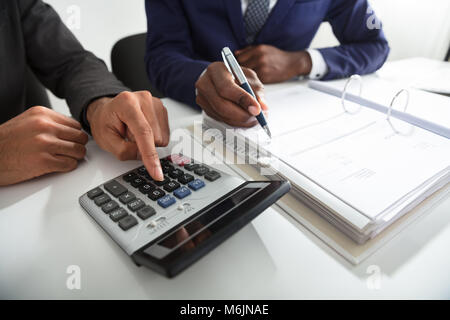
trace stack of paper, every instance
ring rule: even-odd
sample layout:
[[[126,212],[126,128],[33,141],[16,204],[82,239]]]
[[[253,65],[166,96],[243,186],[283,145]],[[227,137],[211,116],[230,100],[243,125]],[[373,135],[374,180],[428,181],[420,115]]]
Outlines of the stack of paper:
[[[268,102],[271,107],[268,120],[274,138],[270,142],[259,126],[249,129],[234,129],[204,115],[204,127],[220,129],[224,138],[226,129],[241,141],[236,147],[233,139],[226,139],[227,147],[235,151],[264,172],[270,167],[274,174],[264,174],[270,178],[290,180],[293,186],[293,194],[301,201],[310,207],[356,242],[363,243],[374,237],[421,202],[430,195],[450,182],[450,139],[424,129],[407,123],[411,128],[406,135],[394,132],[384,113],[363,106],[354,102],[347,102],[360,109],[355,115],[344,111],[339,98],[313,89],[298,86],[292,89],[280,90],[267,95]]]

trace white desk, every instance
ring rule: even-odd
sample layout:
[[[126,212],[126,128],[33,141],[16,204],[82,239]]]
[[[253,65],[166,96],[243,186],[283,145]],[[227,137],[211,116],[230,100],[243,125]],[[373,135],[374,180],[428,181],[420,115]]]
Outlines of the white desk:
[[[272,209],[268,209],[249,225],[176,278],[169,280],[143,267],[138,267],[78,205],[78,196],[108,179],[137,166],[138,162],[120,162],[98,148],[94,141],[89,141],[86,160],[73,172],[66,174],[54,174],[14,186],[0,188],[0,298],[51,298],[74,299],[86,298],[203,299],[289,299],[316,298],[450,298],[450,198],[439,204],[432,211],[404,231],[361,265],[354,267],[326,246],[303,227],[292,223]],[[165,100],[172,128],[189,125],[195,120],[200,120],[199,112],[169,100]],[[66,288],[67,268],[70,264],[81,267],[81,290],[70,290]],[[377,265],[381,271],[380,290],[369,289],[367,267]]]

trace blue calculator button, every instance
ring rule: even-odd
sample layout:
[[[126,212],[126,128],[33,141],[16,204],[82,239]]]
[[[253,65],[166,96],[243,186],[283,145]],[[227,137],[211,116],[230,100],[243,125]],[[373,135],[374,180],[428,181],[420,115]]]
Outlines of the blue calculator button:
[[[183,186],[174,191],[173,193],[177,198],[182,199],[191,194],[191,193],[190,189],[184,186]]]
[[[196,191],[204,187],[205,185],[204,181],[203,181],[200,179],[195,179],[195,180],[188,183],[189,188],[194,189],[192,190]]]
[[[157,202],[161,207],[166,208],[172,205],[176,202],[175,198],[169,195],[166,195],[158,200]]]

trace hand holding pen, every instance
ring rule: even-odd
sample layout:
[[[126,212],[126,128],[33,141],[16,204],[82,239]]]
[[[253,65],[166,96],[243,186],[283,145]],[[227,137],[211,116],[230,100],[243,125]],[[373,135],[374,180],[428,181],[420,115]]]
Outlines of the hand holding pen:
[[[254,71],[246,68],[241,68],[255,94],[256,98],[241,88],[223,62],[216,62],[209,65],[206,71],[201,75],[196,84],[197,94],[196,102],[210,117],[236,127],[251,127],[257,125],[258,122],[255,117],[259,115],[262,109],[264,111],[268,109],[267,105],[264,100],[264,90],[262,84]]]

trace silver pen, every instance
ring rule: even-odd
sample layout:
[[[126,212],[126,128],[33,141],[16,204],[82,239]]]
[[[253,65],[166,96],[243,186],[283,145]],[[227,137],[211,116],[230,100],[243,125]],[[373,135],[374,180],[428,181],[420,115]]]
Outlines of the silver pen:
[[[256,96],[248,82],[248,81],[236,59],[231,51],[228,47],[222,48],[222,57],[225,64],[230,72],[233,76],[239,83],[240,87],[250,94],[257,100]],[[255,116],[261,126],[270,138],[272,138],[272,136],[262,110],[259,115]]]

